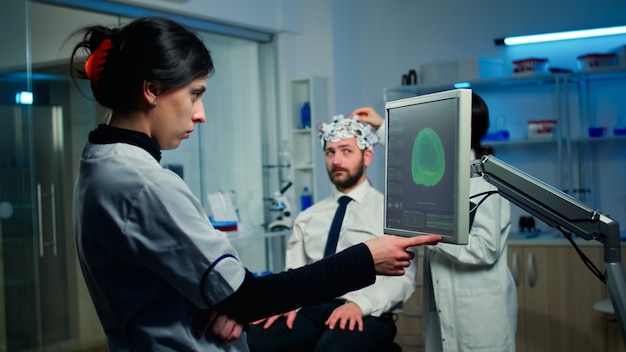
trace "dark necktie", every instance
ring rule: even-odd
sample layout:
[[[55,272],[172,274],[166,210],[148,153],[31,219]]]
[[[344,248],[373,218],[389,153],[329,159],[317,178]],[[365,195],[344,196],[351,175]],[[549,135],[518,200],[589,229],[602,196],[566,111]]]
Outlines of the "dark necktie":
[[[347,196],[341,196],[338,200],[339,205],[334,216],[329,233],[324,254],[324,258],[335,253],[339,235],[343,220],[346,210],[347,205],[352,199]]]

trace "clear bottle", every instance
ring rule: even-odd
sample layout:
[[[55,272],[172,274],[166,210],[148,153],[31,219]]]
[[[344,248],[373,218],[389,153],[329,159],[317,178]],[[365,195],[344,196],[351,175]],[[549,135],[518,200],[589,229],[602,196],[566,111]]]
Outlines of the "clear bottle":
[[[311,115],[310,104],[309,102],[305,102],[301,108],[300,112],[301,124],[300,128],[306,129],[311,127]]]
[[[304,210],[311,206],[313,202],[313,197],[308,187],[305,186],[302,192],[300,197],[301,199],[301,210]]]
[[[278,162],[279,176],[281,187],[288,181],[289,169],[291,165],[291,155],[288,143],[287,141],[282,141],[280,147],[278,151]]]

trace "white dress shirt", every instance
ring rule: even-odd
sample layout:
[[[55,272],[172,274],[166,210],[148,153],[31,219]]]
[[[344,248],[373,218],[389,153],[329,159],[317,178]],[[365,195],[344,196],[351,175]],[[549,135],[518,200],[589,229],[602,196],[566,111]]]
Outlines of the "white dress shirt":
[[[335,189],[330,196],[318,202],[298,215],[295,220],[293,232],[288,241],[286,257],[286,269],[295,268],[318,261],[323,258],[326,242],[334,214],[338,206],[337,199],[344,194]],[[383,235],[384,199],[382,194],[371,186],[367,179],[346,195],[353,199],[347,206],[336,250],[340,251],[354,244],[366,241]],[[416,260],[413,260],[403,276],[377,276],[376,282],[372,285],[356,291],[350,292],[340,298],[356,303],[365,315],[379,316],[400,307],[405,300],[413,293],[415,286]]]

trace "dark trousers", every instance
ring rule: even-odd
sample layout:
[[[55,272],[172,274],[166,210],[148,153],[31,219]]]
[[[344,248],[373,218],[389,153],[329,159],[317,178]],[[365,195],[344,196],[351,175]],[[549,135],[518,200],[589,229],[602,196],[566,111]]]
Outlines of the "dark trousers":
[[[395,323],[391,314],[378,317],[367,316],[363,318],[363,331],[359,332],[355,327],[354,331],[340,329],[337,325],[332,331],[324,324],[334,309],[343,304],[343,300],[333,300],[317,305],[304,307],[299,310],[291,330],[286,327],[286,318],[282,317],[276,321],[267,329],[263,329],[263,324],[257,325],[252,325],[247,334],[248,342],[251,352],[297,352],[316,351],[320,352],[345,351],[386,351],[392,346],[396,333]]]

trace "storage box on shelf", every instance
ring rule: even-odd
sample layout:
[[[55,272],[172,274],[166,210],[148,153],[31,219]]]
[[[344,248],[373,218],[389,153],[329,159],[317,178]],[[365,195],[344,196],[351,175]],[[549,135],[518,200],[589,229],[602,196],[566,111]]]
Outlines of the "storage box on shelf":
[[[577,57],[579,71],[585,71],[601,69],[605,68],[618,67],[618,59],[616,53],[591,53],[589,54],[581,55]]]
[[[427,85],[436,84],[442,82],[454,82],[458,80],[459,74],[459,67],[457,61],[439,61],[437,62],[433,62],[425,63],[420,65],[420,76],[418,80],[419,83]]]
[[[503,75],[503,64],[501,58],[476,58],[472,59],[459,60],[458,64],[458,81],[473,81],[481,79],[488,79],[501,78]]]
[[[544,74],[548,72],[548,59],[544,58],[529,58],[525,59],[521,59],[513,61],[514,68],[512,73],[518,75],[521,74]]]
[[[557,130],[556,128],[557,120],[528,120],[528,131],[527,138],[532,139],[555,138],[557,135]]]

